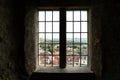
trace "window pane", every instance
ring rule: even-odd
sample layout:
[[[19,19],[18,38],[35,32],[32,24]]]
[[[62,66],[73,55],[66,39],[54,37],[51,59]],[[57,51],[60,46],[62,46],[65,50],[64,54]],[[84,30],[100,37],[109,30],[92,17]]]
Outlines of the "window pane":
[[[81,33],[81,43],[87,43],[87,33]]]
[[[39,11],[39,21],[45,21],[45,11]]]
[[[74,22],[74,32],[80,32],[80,22]]]
[[[66,56],[67,66],[73,66],[73,56]]]
[[[52,33],[46,33],[46,41],[47,43],[51,43],[52,41]]]
[[[46,11],[46,21],[52,21],[52,11]]]
[[[39,56],[39,65],[44,66],[45,64],[45,57],[43,56]]]
[[[80,33],[74,33],[74,43],[80,43]]]
[[[59,11],[53,11],[53,21],[59,21]]]
[[[45,32],[45,23],[43,22],[39,22],[39,32]]]
[[[80,11],[74,11],[74,21],[80,21]]]
[[[81,47],[81,55],[88,55],[88,45],[84,44],[82,44]]]
[[[39,64],[43,66],[44,66],[45,62],[45,56],[44,58],[45,54],[45,44],[39,44]]]
[[[87,22],[81,22],[81,32],[87,32]]]
[[[80,56],[74,56],[74,66],[80,66]]]
[[[66,50],[66,55],[73,55],[73,44],[67,44],[66,48],[67,52]]]
[[[87,21],[87,11],[81,11],[81,20],[83,21]]]
[[[46,32],[52,32],[52,22],[46,22]]]
[[[48,53],[52,54],[52,48],[53,50],[52,45],[52,43],[46,43],[46,52],[50,52]]]
[[[46,61],[45,59],[46,63],[46,66],[52,66],[52,56],[47,56],[45,57]],[[49,53],[45,53],[48,55],[49,55]]]
[[[59,53],[59,44],[53,44],[53,55],[57,55],[58,57]]]
[[[54,33],[53,36],[53,43],[59,43],[59,33]]]
[[[74,55],[80,55],[80,44],[76,44],[78,43],[74,44]]]
[[[73,32],[73,22],[67,22],[67,32]]]
[[[44,43],[45,41],[45,34],[43,33],[39,33],[39,43]]]
[[[67,11],[66,16],[67,14],[67,19],[66,17],[67,21],[73,21],[73,11]]]
[[[59,64],[59,56],[53,56],[53,66],[58,66]]]
[[[87,62],[88,58],[87,56],[81,56],[81,66],[87,66]]]
[[[45,50],[45,44],[39,44],[39,52],[40,56],[44,56]]]
[[[73,43],[73,34],[71,33],[67,33],[67,43]]]
[[[59,22],[53,22],[53,32],[59,32]]]

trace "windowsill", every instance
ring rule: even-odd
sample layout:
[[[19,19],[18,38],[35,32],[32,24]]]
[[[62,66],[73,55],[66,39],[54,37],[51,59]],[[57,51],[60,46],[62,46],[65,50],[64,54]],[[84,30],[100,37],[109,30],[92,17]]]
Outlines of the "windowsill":
[[[76,79],[85,80],[95,80],[95,74],[89,69],[91,68],[85,67],[69,67],[62,69],[58,67],[40,67],[39,65],[39,67],[36,71],[32,73],[30,80],[57,80],[55,79],[60,80],[72,80]]]
[[[36,72],[40,73],[38,72],[43,73],[93,73],[93,71],[91,71],[89,67],[67,67],[62,69],[58,67],[41,67],[40,66],[36,69],[35,73]]]

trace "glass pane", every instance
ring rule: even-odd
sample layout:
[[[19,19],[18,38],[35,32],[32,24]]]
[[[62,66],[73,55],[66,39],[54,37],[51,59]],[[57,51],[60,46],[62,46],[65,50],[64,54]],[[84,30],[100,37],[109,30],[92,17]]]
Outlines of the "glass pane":
[[[80,33],[74,33],[74,43],[80,43]]]
[[[73,43],[73,33],[67,33],[67,43]]]
[[[53,43],[59,43],[59,33],[53,33]]]
[[[80,21],[80,11],[74,11],[74,21]]]
[[[53,32],[59,32],[59,22],[53,22]]]
[[[52,50],[53,52],[52,48],[53,50],[52,43],[47,43],[46,46],[46,52],[50,53],[51,54],[52,54]]]
[[[81,32],[87,32],[87,22],[81,22]]]
[[[45,11],[39,11],[39,21],[45,21]]]
[[[74,32],[80,32],[80,22],[74,22]]]
[[[67,22],[67,32],[73,32],[73,22]]]
[[[74,56],[74,66],[80,66],[80,56]]]
[[[41,59],[39,55],[38,57],[38,61],[39,61],[38,63],[40,66],[41,62],[41,60],[39,59]],[[43,65],[41,65],[41,66],[42,66]]]
[[[67,50],[66,54],[69,55],[73,55],[73,44],[67,44],[66,49]]]
[[[87,33],[81,33],[81,43],[87,43]]]
[[[47,56],[44,58],[46,58],[45,62],[46,60],[46,66],[52,66],[52,56]],[[48,54],[50,53],[45,53]]]
[[[46,21],[52,21],[52,11],[46,11]]]
[[[40,56],[44,56],[45,50],[45,44],[39,44],[39,52]]]
[[[53,55],[59,55],[59,44],[53,44]]]
[[[87,11],[81,11],[81,20],[83,21],[87,21]]]
[[[53,66],[58,66],[59,64],[59,56],[53,56]]]
[[[73,66],[73,56],[66,56],[67,66]]]
[[[43,22],[39,22],[39,32],[45,32],[45,23]]]
[[[87,66],[87,61],[88,57],[86,56],[81,56],[81,66]]]
[[[81,47],[81,55],[88,55],[88,45],[86,44],[82,44]]]
[[[39,64],[43,66],[45,63],[45,57],[43,56],[39,56]]]
[[[66,16],[67,14],[67,19],[66,17],[67,21],[73,21],[73,11],[67,11]]]
[[[59,11],[53,11],[53,21],[59,21]]]
[[[46,22],[46,32],[52,32],[52,22]]]
[[[80,55],[80,44],[74,44],[74,55]]]
[[[52,33],[46,33],[46,41],[47,43],[51,43],[52,41]]]
[[[44,43],[45,41],[45,34],[43,33],[39,33],[39,43]]]

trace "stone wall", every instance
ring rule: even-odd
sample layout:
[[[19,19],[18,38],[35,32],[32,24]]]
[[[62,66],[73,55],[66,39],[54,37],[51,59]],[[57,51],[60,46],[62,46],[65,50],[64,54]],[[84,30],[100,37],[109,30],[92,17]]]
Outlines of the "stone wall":
[[[36,22],[36,8],[34,4],[34,2],[28,2],[26,8],[25,23],[25,37],[24,35],[25,39],[25,45],[24,43],[25,52],[25,59],[26,63],[25,64],[28,74],[31,75],[34,70],[35,72],[36,66],[36,59],[35,55],[36,51],[35,49],[36,45],[35,47],[36,43],[35,45],[36,30],[35,32],[36,26],[34,25],[38,24]]]
[[[21,80],[26,79],[27,73],[26,74],[24,65],[25,61],[25,58],[24,60],[25,56],[23,55],[25,55],[24,50],[24,16],[23,12],[24,8],[17,4],[21,1],[18,1],[18,2],[11,0],[0,0],[0,80]]]
[[[104,1],[103,17],[102,22],[102,47],[103,45],[102,50],[102,62],[103,66],[102,73],[103,76],[102,76],[104,80],[120,80],[120,61],[119,63],[120,59],[120,3],[116,1],[112,0],[108,2],[106,1]]]

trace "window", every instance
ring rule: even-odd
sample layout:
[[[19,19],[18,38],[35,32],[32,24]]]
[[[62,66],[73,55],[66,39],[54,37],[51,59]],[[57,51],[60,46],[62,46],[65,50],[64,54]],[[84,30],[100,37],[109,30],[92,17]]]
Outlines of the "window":
[[[62,68],[66,68],[64,67],[69,66],[73,67],[78,66],[82,67],[85,66],[89,66],[88,61],[89,63],[89,53],[90,55],[89,46],[89,27],[88,23],[89,23],[88,15],[88,11],[86,8],[85,10],[79,9],[68,9],[68,10],[63,8],[63,9],[58,10],[60,9],[55,10],[53,9],[39,10],[38,13],[39,13],[38,17],[39,33],[38,31],[39,38],[38,45],[39,49],[38,58],[39,56],[39,61],[38,61],[40,66],[44,66],[45,67],[50,66],[54,67],[55,66],[59,66]]]

